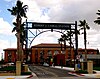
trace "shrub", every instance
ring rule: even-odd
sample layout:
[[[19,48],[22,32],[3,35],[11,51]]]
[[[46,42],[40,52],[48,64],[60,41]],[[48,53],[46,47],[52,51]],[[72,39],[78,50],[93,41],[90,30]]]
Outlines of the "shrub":
[[[76,73],[81,73],[85,74],[89,73],[85,70],[78,70],[80,71],[76,71]]]
[[[100,67],[95,67],[92,69],[100,71]]]
[[[8,66],[0,68],[0,71],[15,71],[16,69],[16,67],[14,66]]]

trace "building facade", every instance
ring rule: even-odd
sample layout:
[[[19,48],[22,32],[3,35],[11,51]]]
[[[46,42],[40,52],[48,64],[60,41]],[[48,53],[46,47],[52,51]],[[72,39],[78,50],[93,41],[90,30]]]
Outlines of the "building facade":
[[[17,55],[18,57],[17,53],[17,49],[15,48],[8,48],[3,50],[4,52],[4,61],[5,63],[14,62],[14,64],[17,60]],[[27,52],[32,52],[31,51],[29,48],[26,53],[26,51],[27,50],[23,49],[24,50],[23,57],[23,61],[28,59],[29,53],[27,54]]]
[[[48,44],[45,43],[45,44],[42,43],[42,44],[39,44],[31,47],[31,50],[32,50],[32,55],[31,55],[32,57],[31,58],[32,63],[40,63],[46,61],[48,59],[54,58],[54,56],[58,55],[58,54],[64,54],[65,55],[65,60],[67,60],[67,59],[74,59],[74,51],[73,48],[70,48],[70,46],[66,46],[66,49],[64,49],[64,45],[62,45],[62,48],[61,48],[61,44],[50,44],[48,43]],[[70,50],[70,49],[72,49]],[[62,49],[62,50],[61,49]],[[59,60],[59,59],[58,60]]]
[[[48,62],[48,60],[50,64],[50,60],[55,58],[56,57],[57,57],[56,61],[59,62],[63,60],[64,62],[64,64],[68,64],[72,62],[75,58],[74,48],[71,47],[66,45],[66,47],[64,50],[64,45],[61,46],[61,44],[57,44],[51,43],[53,44],[49,43],[42,43],[40,44],[32,46],[26,53],[26,51],[24,48],[24,52],[23,56],[24,60],[22,61],[26,62],[27,61],[31,63],[40,64],[42,63],[43,65],[43,62]],[[4,49],[4,61],[7,62],[16,62],[17,58],[17,49],[15,48],[6,48],[8,49]],[[94,64],[97,60],[98,62],[100,61],[100,57],[96,57],[96,56],[100,55],[99,52],[99,50],[97,49],[87,49],[87,59],[90,60],[94,60]],[[81,54],[84,59],[85,57],[85,50],[80,48],[78,49],[78,53],[80,56]],[[95,55],[95,58],[93,58],[94,56]],[[99,62],[98,64],[100,64]],[[57,61],[58,60],[60,61]]]

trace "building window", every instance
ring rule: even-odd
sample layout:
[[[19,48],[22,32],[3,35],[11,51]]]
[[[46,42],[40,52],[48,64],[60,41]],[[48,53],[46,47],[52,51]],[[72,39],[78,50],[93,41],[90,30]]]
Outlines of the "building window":
[[[62,54],[65,54],[65,51],[62,51]]]
[[[48,56],[52,56],[52,54],[51,50],[48,50]]]
[[[60,53],[58,52],[60,51],[56,50],[54,51],[54,55],[56,55]]]
[[[8,52],[8,62],[11,62],[11,56],[12,58],[11,53],[11,52]]]
[[[44,60],[44,50],[41,50],[40,53],[40,63],[43,64]]]
[[[89,53],[92,54],[93,54],[93,52]]]
[[[44,50],[41,50],[40,53],[40,55],[44,55]]]
[[[35,50],[35,54],[37,57],[38,53],[38,52],[39,51]]]

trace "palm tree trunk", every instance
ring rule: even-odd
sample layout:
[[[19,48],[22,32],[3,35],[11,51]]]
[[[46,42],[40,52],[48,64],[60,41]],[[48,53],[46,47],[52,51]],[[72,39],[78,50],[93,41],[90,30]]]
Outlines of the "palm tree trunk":
[[[20,41],[20,30],[21,18],[17,17],[16,22],[17,20],[17,51],[18,59],[16,60],[21,61],[23,60],[21,60],[22,54],[22,49]]]
[[[87,48],[86,41],[87,43],[86,38],[86,28],[84,28],[84,39],[85,51],[85,62],[87,62],[87,51],[86,46]]]

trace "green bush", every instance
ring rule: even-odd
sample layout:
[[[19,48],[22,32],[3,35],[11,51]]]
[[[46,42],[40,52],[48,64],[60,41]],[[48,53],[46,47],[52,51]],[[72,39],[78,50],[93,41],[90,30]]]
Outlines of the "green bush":
[[[0,68],[0,71],[15,71],[16,69],[16,67],[14,66],[8,66]]]
[[[85,70],[80,70],[75,72],[78,73],[86,74],[89,73]]]
[[[21,75],[32,75],[32,73],[30,72],[21,72]]]
[[[100,71],[100,67],[95,67],[92,69]]]

